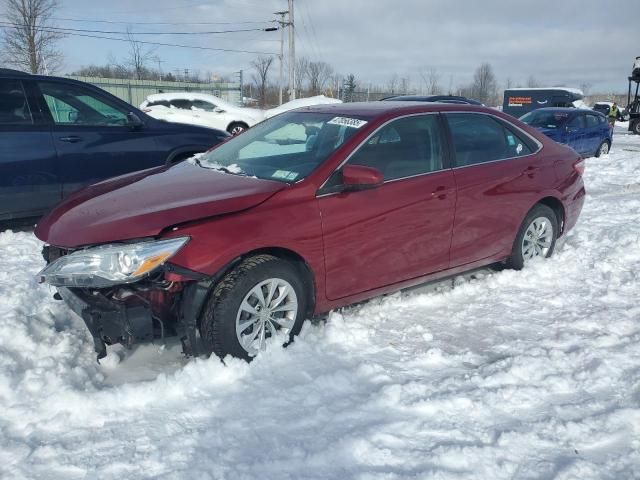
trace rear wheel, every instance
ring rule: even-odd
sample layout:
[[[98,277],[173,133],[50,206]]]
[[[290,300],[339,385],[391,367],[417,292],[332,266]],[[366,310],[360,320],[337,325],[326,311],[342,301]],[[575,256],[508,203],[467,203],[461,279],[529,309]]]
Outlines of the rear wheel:
[[[632,123],[631,127],[631,131],[635,134],[640,135],[640,120],[636,120]]]
[[[242,122],[235,122],[230,124],[227,130],[228,132],[229,133],[233,135],[237,135],[243,132],[249,128],[250,127],[246,124]]]
[[[598,148],[595,155],[598,158],[609,153],[609,150],[610,146],[608,141],[603,141]]]
[[[556,215],[550,207],[542,204],[538,204],[531,209],[525,218],[521,225],[513,245],[511,255],[506,264],[511,268],[518,270],[522,269],[527,262],[537,257],[550,257],[553,253],[558,233],[558,221]]]
[[[272,341],[277,337],[283,338],[285,345],[299,332],[303,322],[307,306],[305,290],[297,268],[292,263],[270,255],[258,255],[245,260],[223,278],[215,288],[202,316],[200,324],[201,337],[206,347],[221,358],[230,355],[250,361]]]

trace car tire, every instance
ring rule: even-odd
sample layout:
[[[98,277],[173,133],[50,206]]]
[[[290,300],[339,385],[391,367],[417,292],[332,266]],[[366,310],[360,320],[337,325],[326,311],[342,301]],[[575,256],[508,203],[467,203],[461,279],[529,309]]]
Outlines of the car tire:
[[[275,330],[285,329],[286,340],[285,345],[292,341],[294,336],[298,334],[304,321],[307,310],[307,294],[297,266],[291,262],[269,255],[258,255],[246,259],[225,275],[214,288],[200,319],[200,331],[202,342],[206,349],[222,359],[228,355],[250,361],[263,349]]]
[[[640,135],[640,120],[637,120],[631,124],[631,130],[634,134],[639,135]]]
[[[601,143],[596,151],[595,156],[597,158],[601,157],[603,155],[607,155],[609,152],[610,145],[608,141],[607,142],[606,140]]]
[[[522,269],[528,260],[538,256],[549,257],[553,254],[558,234],[558,220],[553,210],[548,206],[541,204],[537,204],[528,212],[519,229],[513,245],[511,254],[506,263],[508,267],[517,270]]]
[[[250,127],[246,124],[242,122],[232,122],[228,127],[226,131],[232,135],[237,135],[243,132],[249,128]]]

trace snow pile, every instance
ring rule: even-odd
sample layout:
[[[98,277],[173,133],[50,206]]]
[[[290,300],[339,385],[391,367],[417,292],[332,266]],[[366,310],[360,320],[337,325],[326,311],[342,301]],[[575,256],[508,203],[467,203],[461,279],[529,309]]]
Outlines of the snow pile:
[[[305,325],[301,337],[288,349],[271,348],[250,365],[233,359],[224,366],[215,358],[183,362],[176,344],[144,346],[131,352],[115,349],[101,366],[95,363],[91,342],[81,322],[51,297],[49,288],[35,284],[32,276],[42,267],[39,242],[29,233],[0,232],[0,477],[14,479],[135,478],[272,479],[423,478],[446,479],[634,479],[640,470],[640,218],[640,140],[617,130],[611,155],[587,161],[586,182],[589,193],[581,220],[552,260],[536,262],[523,271],[482,272],[406,294],[380,298],[332,315],[325,326]]]
[[[317,105],[324,104],[331,104],[342,103],[341,100],[320,95],[312,97],[296,99],[285,103],[278,107],[270,109],[265,111],[265,119],[293,109]]]

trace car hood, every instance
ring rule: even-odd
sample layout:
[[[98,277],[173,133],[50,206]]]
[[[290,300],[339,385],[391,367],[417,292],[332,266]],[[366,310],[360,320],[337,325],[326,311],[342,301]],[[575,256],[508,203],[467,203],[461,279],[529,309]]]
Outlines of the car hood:
[[[154,236],[171,226],[208,217],[240,211],[256,206],[287,186],[285,183],[229,174],[185,162],[171,167],[160,167],[115,178],[87,187],[68,197],[39,222],[35,230],[36,237],[49,244],[67,248]]]

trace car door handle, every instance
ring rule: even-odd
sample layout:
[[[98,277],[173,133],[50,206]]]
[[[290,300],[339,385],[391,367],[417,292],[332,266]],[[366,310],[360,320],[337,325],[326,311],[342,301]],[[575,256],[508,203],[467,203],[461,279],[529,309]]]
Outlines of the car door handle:
[[[536,174],[540,169],[538,167],[530,166],[524,170],[523,174],[527,175],[530,178],[534,178]]]
[[[442,200],[446,199],[448,192],[449,194],[447,187],[443,186],[439,186],[431,194],[432,198],[436,198],[440,200]]]
[[[81,141],[81,137],[75,136],[68,136],[64,137],[59,137],[59,140],[63,142],[70,143],[76,143],[80,141]]]

